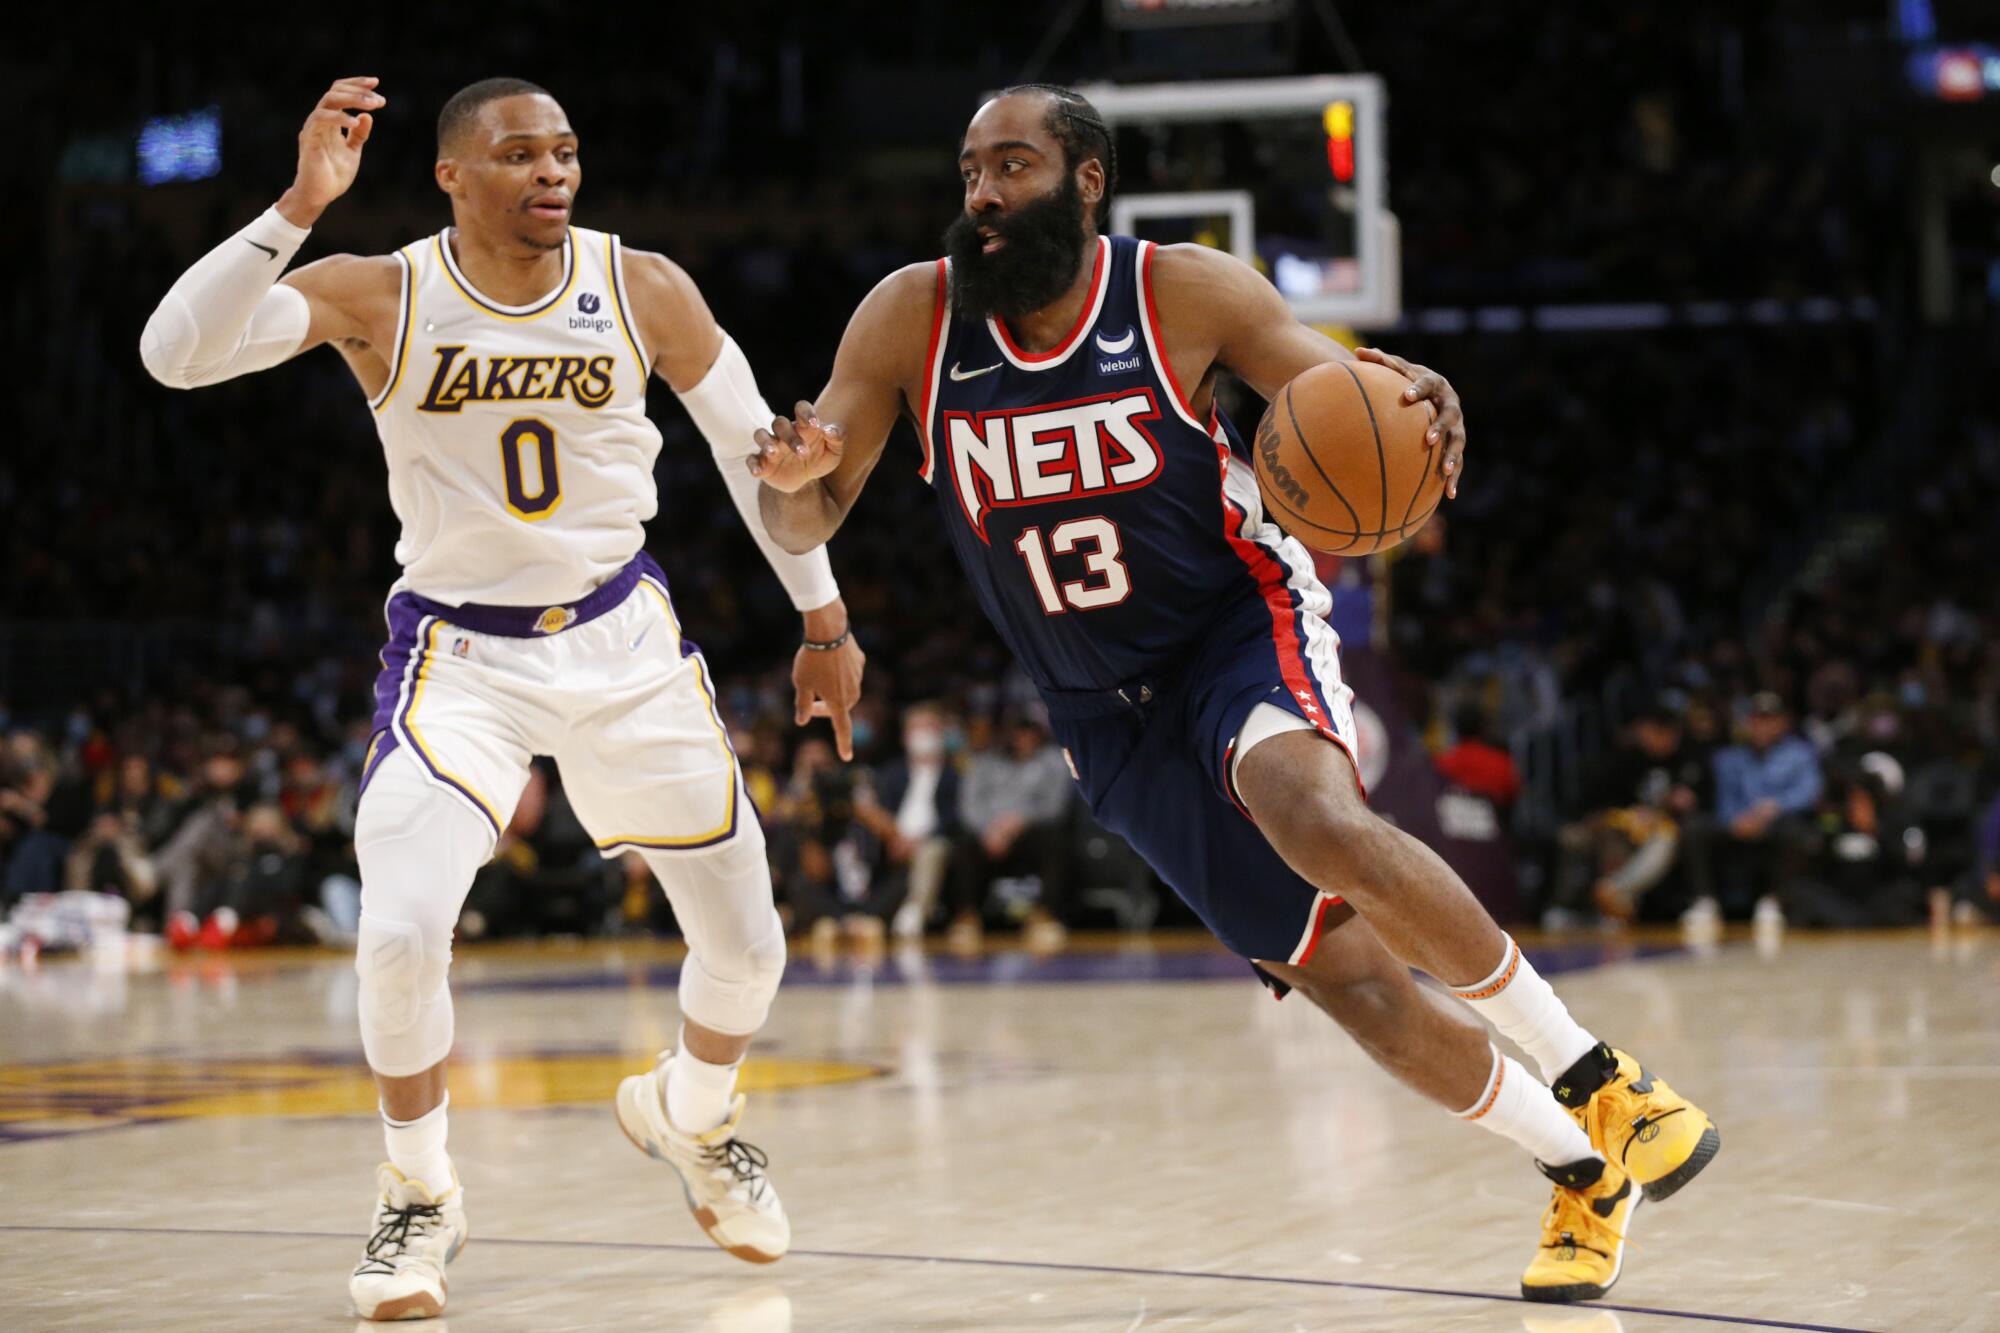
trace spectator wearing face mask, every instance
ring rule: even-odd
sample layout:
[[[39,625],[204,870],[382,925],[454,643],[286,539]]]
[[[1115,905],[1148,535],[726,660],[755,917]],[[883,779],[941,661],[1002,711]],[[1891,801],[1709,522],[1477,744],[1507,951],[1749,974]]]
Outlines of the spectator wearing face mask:
[[[855,817],[881,844],[881,877],[901,900],[891,928],[898,939],[921,937],[937,901],[950,864],[953,838],[960,832],[959,775],[948,754],[947,719],[938,704],[918,703],[905,710],[902,722],[902,753],[868,774],[857,787]]]

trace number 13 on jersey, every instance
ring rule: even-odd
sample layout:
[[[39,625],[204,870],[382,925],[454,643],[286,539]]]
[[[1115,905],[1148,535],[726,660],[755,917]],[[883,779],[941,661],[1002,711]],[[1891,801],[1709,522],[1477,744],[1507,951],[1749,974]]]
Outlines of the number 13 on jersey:
[[[561,492],[555,430],[539,418],[527,417],[513,420],[500,434],[499,444],[507,510],[525,522],[538,522],[551,516],[561,504]]]
[[[1117,525],[1107,518],[1097,516],[1064,521],[1045,536],[1039,527],[1026,528],[1014,545],[1026,562],[1044,614],[1055,615],[1070,609],[1085,611],[1117,605],[1128,599],[1132,590],[1129,572],[1121,558],[1121,539]],[[1081,550],[1090,579],[1056,582],[1051,568],[1050,553],[1062,555]]]

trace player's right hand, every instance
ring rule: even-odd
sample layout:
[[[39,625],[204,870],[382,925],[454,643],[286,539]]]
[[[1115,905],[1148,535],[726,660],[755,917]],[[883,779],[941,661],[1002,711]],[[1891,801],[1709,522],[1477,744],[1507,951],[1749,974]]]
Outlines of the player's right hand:
[[[802,400],[795,405],[794,419],[775,418],[769,431],[759,429],[753,436],[758,450],[749,460],[749,469],[761,482],[789,494],[834,471],[840,463],[845,442],[843,428],[837,423],[821,423],[812,403]]]
[[[360,166],[362,150],[372,131],[372,112],[386,104],[386,99],[375,90],[380,80],[372,76],[345,78],[335,82],[310,114],[300,132],[297,174],[286,202],[298,205],[298,211],[311,213],[312,218],[292,217],[292,209],[285,212],[298,225],[310,225],[317,215],[351,186]]]

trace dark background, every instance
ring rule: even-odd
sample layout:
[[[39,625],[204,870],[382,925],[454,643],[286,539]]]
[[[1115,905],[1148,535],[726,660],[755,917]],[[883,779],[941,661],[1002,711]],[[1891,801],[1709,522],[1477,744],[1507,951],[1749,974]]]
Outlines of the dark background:
[[[1178,78],[1371,70],[1388,83],[1390,204],[1402,223],[1405,323],[1370,338],[1448,373],[1466,402],[1471,441],[1464,497],[1401,556],[1344,574],[1376,599],[1398,705],[1434,749],[1480,731],[1512,755],[1525,787],[1507,815],[1532,896],[1547,837],[1581,803],[1590,763],[1644,701],[1708,708],[1728,726],[1759,687],[1830,721],[1877,695],[1898,711],[1903,739],[1990,789],[2000,669],[1992,643],[2000,432],[1990,330],[2000,290],[2000,99],[1947,105],[1913,92],[1906,67],[1936,42],[2000,42],[2000,25],[1973,4],[1655,2],[1518,8],[1461,0],[1299,5],[1287,23],[1243,33],[1111,33],[1097,3],[787,5],[752,2],[612,13],[559,4],[162,11],[150,25],[79,6],[6,56],[15,168],[0,228],[14,270],[3,299],[14,407],[0,468],[0,722],[82,792],[127,753],[182,774],[219,745],[241,745],[273,775],[294,749],[343,774],[364,740],[394,534],[372,422],[342,364],[328,352],[222,387],[175,394],[149,381],[135,356],[141,324],[180,269],[275,199],[290,179],[298,123],[331,78],[373,72],[387,94],[357,187],[325,216],[301,256],[391,249],[448,219],[430,178],[435,111],[464,82],[507,73],[549,86],[582,136],[580,220],[680,260],[749,355],[773,404],[816,392],[853,304],[886,271],[931,255],[959,200],[950,158],[980,91],[1021,79]],[[1021,693],[948,555],[902,429],[832,557],[871,662],[865,757],[893,753],[899,705],[932,697],[975,719]],[[648,538],[721,682],[732,725],[775,775],[790,766],[786,674],[798,624],[727,505],[703,444],[659,385],[661,511]],[[146,117],[212,105],[223,114],[224,169],[216,179],[146,188],[130,176],[129,139]],[[1661,327],[1479,330],[1466,311],[1662,301],[1675,312]]]

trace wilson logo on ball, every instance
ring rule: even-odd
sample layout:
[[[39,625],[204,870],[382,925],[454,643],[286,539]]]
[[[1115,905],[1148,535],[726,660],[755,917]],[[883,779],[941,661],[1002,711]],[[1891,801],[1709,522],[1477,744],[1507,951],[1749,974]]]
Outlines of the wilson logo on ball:
[[[1429,404],[1403,401],[1410,382],[1394,369],[1366,361],[1334,361],[1310,368],[1286,385],[1272,400],[1255,433],[1253,467],[1270,518],[1305,545],[1331,554],[1363,555],[1393,547],[1424,527],[1444,492],[1439,453],[1425,441],[1433,418]]]
[[[1256,448],[1270,482],[1292,505],[1302,509],[1309,505],[1310,497],[1281,460],[1279,434],[1268,412],[1260,421],[1256,434]]]

